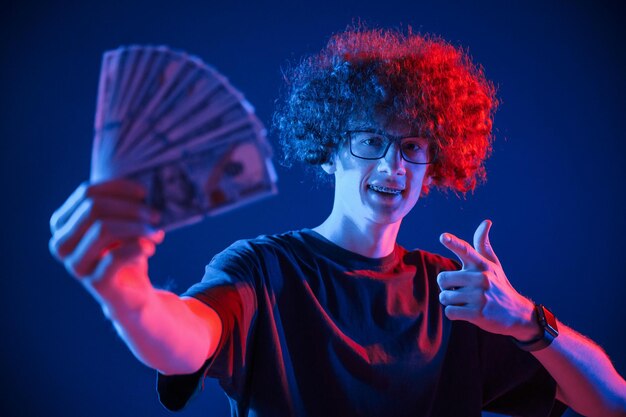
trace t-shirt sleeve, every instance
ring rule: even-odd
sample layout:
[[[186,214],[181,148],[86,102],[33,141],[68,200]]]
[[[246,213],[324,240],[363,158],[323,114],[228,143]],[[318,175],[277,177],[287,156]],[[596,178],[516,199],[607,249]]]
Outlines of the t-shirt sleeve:
[[[555,417],[563,414],[567,407],[556,399],[556,382],[536,358],[529,353],[518,348],[511,339],[505,336],[493,334],[479,330],[479,338],[483,386],[483,406],[485,410],[508,415],[540,417]]]
[[[194,297],[215,310],[222,321],[222,334],[215,354],[195,373],[186,375],[164,375],[157,372],[157,388],[160,402],[168,409],[174,411],[182,409],[196,393],[202,389],[204,378],[208,376],[217,378],[225,392],[235,398],[245,380],[245,371],[249,361],[247,357],[248,347],[251,343],[257,308],[257,302],[255,292],[255,278],[258,274],[259,267],[254,248],[246,241],[238,241],[212,259],[206,268],[202,281],[189,288],[182,296]]]

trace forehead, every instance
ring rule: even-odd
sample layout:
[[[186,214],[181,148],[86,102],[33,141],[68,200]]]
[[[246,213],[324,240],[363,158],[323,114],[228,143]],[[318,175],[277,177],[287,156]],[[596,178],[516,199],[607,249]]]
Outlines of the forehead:
[[[355,130],[374,131],[383,132],[395,136],[410,136],[417,133],[407,122],[396,120],[390,122],[373,118],[372,119],[360,120],[350,120],[347,124],[346,130]]]

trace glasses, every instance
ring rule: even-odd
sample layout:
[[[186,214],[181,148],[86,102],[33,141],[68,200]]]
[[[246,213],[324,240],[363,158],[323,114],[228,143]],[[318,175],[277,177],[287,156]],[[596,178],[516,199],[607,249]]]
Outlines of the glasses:
[[[436,155],[428,149],[429,142],[427,138],[409,136],[405,137],[395,136],[380,132],[374,131],[368,131],[354,130],[344,132],[350,138],[350,151],[352,155],[358,158],[369,160],[374,160],[384,158],[388,151],[392,143],[396,143],[399,147],[403,159],[409,163],[418,164],[429,164],[433,162]]]

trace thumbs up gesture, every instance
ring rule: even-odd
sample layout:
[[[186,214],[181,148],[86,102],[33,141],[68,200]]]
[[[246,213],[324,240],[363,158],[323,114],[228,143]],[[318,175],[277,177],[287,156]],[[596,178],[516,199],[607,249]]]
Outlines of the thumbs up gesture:
[[[513,288],[506,276],[489,240],[489,232],[492,222],[485,219],[475,231],[473,247],[465,241],[449,233],[442,234],[440,238],[441,243],[458,257],[462,264],[462,270],[441,272],[436,279],[441,290],[440,301],[445,307],[445,315],[452,320],[465,320],[488,332],[512,336],[520,341],[530,341],[541,333],[534,315],[534,303],[521,295]]]

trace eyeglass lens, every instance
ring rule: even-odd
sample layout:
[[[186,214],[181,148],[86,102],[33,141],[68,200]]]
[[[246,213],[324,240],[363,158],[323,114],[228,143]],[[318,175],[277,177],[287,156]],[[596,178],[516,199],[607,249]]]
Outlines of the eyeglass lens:
[[[383,158],[393,142],[399,143],[403,158],[410,162],[423,164],[431,162],[431,156],[428,150],[428,142],[427,138],[413,137],[394,138],[380,133],[355,131],[350,133],[350,141],[351,151],[354,156],[365,159],[378,159]]]

